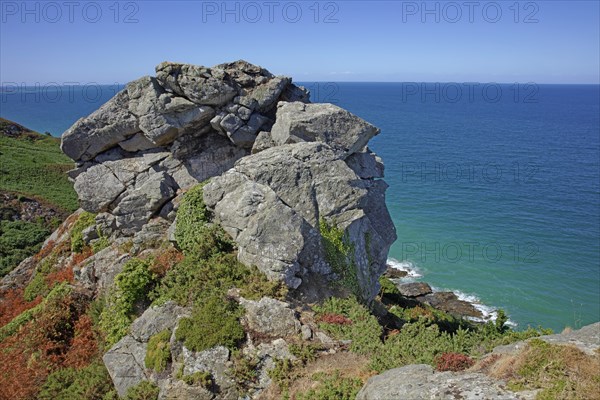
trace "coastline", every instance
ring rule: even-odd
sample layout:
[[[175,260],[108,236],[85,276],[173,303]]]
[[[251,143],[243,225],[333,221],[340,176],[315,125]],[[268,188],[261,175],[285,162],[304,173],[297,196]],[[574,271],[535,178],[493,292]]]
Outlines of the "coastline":
[[[474,294],[468,294],[456,289],[438,287],[429,285],[424,279],[424,274],[415,264],[408,260],[400,261],[390,257],[387,261],[387,267],[401,272],[393,277],[389,277],[392,282],[398,285],[413,283],[424,283],[431,288],[432,294],[445,294],[452,293],[456,297],[457,301],[469,304],[481,314],[480,317],[465,315],[463,317],[471,321],[479,323],[495,322],[497,318],[499,308],[482,303],[478,296]],[[514,329],[519,327],[518,323],[510,319],[510,315],[506,324]]]

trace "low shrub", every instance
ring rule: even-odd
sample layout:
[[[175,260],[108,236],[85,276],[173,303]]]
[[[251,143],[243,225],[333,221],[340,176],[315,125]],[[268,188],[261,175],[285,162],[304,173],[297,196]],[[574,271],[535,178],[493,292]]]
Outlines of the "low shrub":
[[[354,400],[358,392],[364,384],[360,378],[341,377],[338,370],[331,375],[327,375],[323,373],[313,374],[312,379],[318,383],[318,387],[314,389],[310,389],[305,392],[296,394],[296,400]]]
[[[203,198],[203,188],[206,182],[197,185],[184,194],[177,213],[177,222],[175,232],[175,236],[178,246],[187,254],[191,253],[197,245],[204,246],[201,231],[206,228],[212,217],[210,212],[206,207]]]
[[[299,365],[293,361],[289,359],[275,359],[275,364],[273,368],[268,371],[268,375],[278,386],[283,393],[285,398],[287,393],[290,385],[296,377],[294,369]]]
[[[316,360],[318,351],[321,350],[321,347],[317,345],[304,342],[301,342],[297,344],[289,344],[289,351],[303,363],[305,364],[311,361]]]
[[[217,296],[209,296],[205,301],[199,302],[195,305],[190,318],[184,318],[180,321],[176,334],[176,338],[184,343],[187,348],[193,351],[202,351],[213,347],[219,345],[225,346],[231,349],[235,349],[245,338],[245,333],[240,323],[239,319],[243,314],[243,310],[236,302]]]
[[[32,279],[25,288],[24,291],[23,296],[26,301],[30,302],[39,296],[42,296],[48,293],[49,289],[48,285],[46,283],[45,277],[41,272],[37,272]]]
[[[12,271],[22,260],[37,253],[41,248],[43,242],[50,232],[44,225],[36,223],[19,220],[15,221],[0,220],[0,278]]]
[[[355,297],[344,299],[333,297],[324,302],[321,306],[312,307],[316,313],[320,328],[330,334],[336,339],[341,340],[351,340],[350,350],[358,354],[369,354],[381,347],[382,343],[381,339],[382,333],[382,329],[377,320],[369,311],[366,307],[359,303]],[[330,323],[321,319],[328,315],[342,316],[344,318],[334,317],[334,323]],[[351,323],[346,323],[348,319]],[[340,324],[341,320],[345,322]]]
[[[157,372],[161,372],[165,370],[171,359],[171,353],[170,342],[171,334],[170,330],[165,330],[151,337],[148,342],[145,360],[145,364],[146,368],[152,369]]]
[[[189,375],[185,375],[181,378],[186,384],[191,385],[195,385],[193,386],[199,385],[208,389],[209,389],[213,386],[214,382],[213,378],[210,372],[203,371],[199,371]]]
[[[70,368],[66,368],[60,369],[50,374],[43,385],[38,395],[37,399],[42,400],[72,400],[76,399],[97,400],[102,400],[105,395],[112,390],[113,386],[112,381],[104,365],[100,361],[80,369]]]
[[[91,247],[94,254],[95,254],[101,251],[110,246],[110,240],[106,237],[102,235],[100,235],[99,239],[98,239],[91,244]]]
[[[231,357],[232,365],[228,371],[229,376],[236,382],[236,384],[241,391],[245,391],[248,387],[257,381],[258,377],[258,366],[259,362],[256,357],[247,357],[239,350],[233,350]]]
[[[142,381],[137,385],[129,388],[124,399],[125,400],[157,400],[160,390],[158,386],[154,383],[147,381]]]

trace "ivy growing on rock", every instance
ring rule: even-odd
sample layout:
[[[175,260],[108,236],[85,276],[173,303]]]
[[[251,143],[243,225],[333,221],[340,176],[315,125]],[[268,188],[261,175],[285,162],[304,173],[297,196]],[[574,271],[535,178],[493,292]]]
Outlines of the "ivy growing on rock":
[[[326,260],[329,264],[334,272],[339,276],[341,285],[347,288],[356,296],[361,297],[357,274],[357,268],[355,258],[355,249],[354,245],[350,240],[347,233],[342,229],[334,225],[329,223],[322,217],[319,221],[319,227]]]

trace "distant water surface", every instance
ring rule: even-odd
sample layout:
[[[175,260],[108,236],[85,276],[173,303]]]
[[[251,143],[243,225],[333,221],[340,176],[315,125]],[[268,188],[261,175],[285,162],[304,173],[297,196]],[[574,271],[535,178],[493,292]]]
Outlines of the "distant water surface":
[[[470,299],[490,306],[504,308],[519,327],[543,325],[559,331],[566,326],[577,327],[600,320],[600,85],[491,85],[388,83],[305,83],[311,90],[315,101],[334,102],[378,126],[383,131],[370,142],[370,147],[384,159],[388,184],[387,203],[398,232],[398,240],[391,249],[390,258],[417,271],[423,279],[439,289],[451,289]],[[92,88],[77,87],[45,89],[37,88],[21,89],[16,93],[0,93],[0,115],[38,131],[58,136],[79,118],[92,112],[122,88],[116,84]]]

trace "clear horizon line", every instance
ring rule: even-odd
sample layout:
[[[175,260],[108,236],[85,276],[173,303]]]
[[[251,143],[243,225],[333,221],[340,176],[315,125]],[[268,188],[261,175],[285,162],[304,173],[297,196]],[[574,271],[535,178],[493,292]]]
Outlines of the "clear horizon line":
[[[561,82],[559,83],[527,81],[519,82],[508,82],[488,81],[484,82],[480,81],[408,81],[349,81],[327,80],[293,80],[293,83],[383,83],[398,83],[453,84],[487,84],[510,85],[519,84],[523,85],[527,84],[546,85],[594,85],[599,86],[600,82],[583,82],[571,83]],[[17,83],[17,88],[27,88],[46,87],[51,85],[54,87],[64,87],[90,85],[109,86],[124,86],[133,81],[121,82],[102,83],[93,81],[87,82],[72,82],[60,83],[55,81],[51,81],[43,85],[38,82],[33,84],[26,82],[18,82],[8,81],[12,85],[0,85],[0,89],[13,88],[13,83]]]

